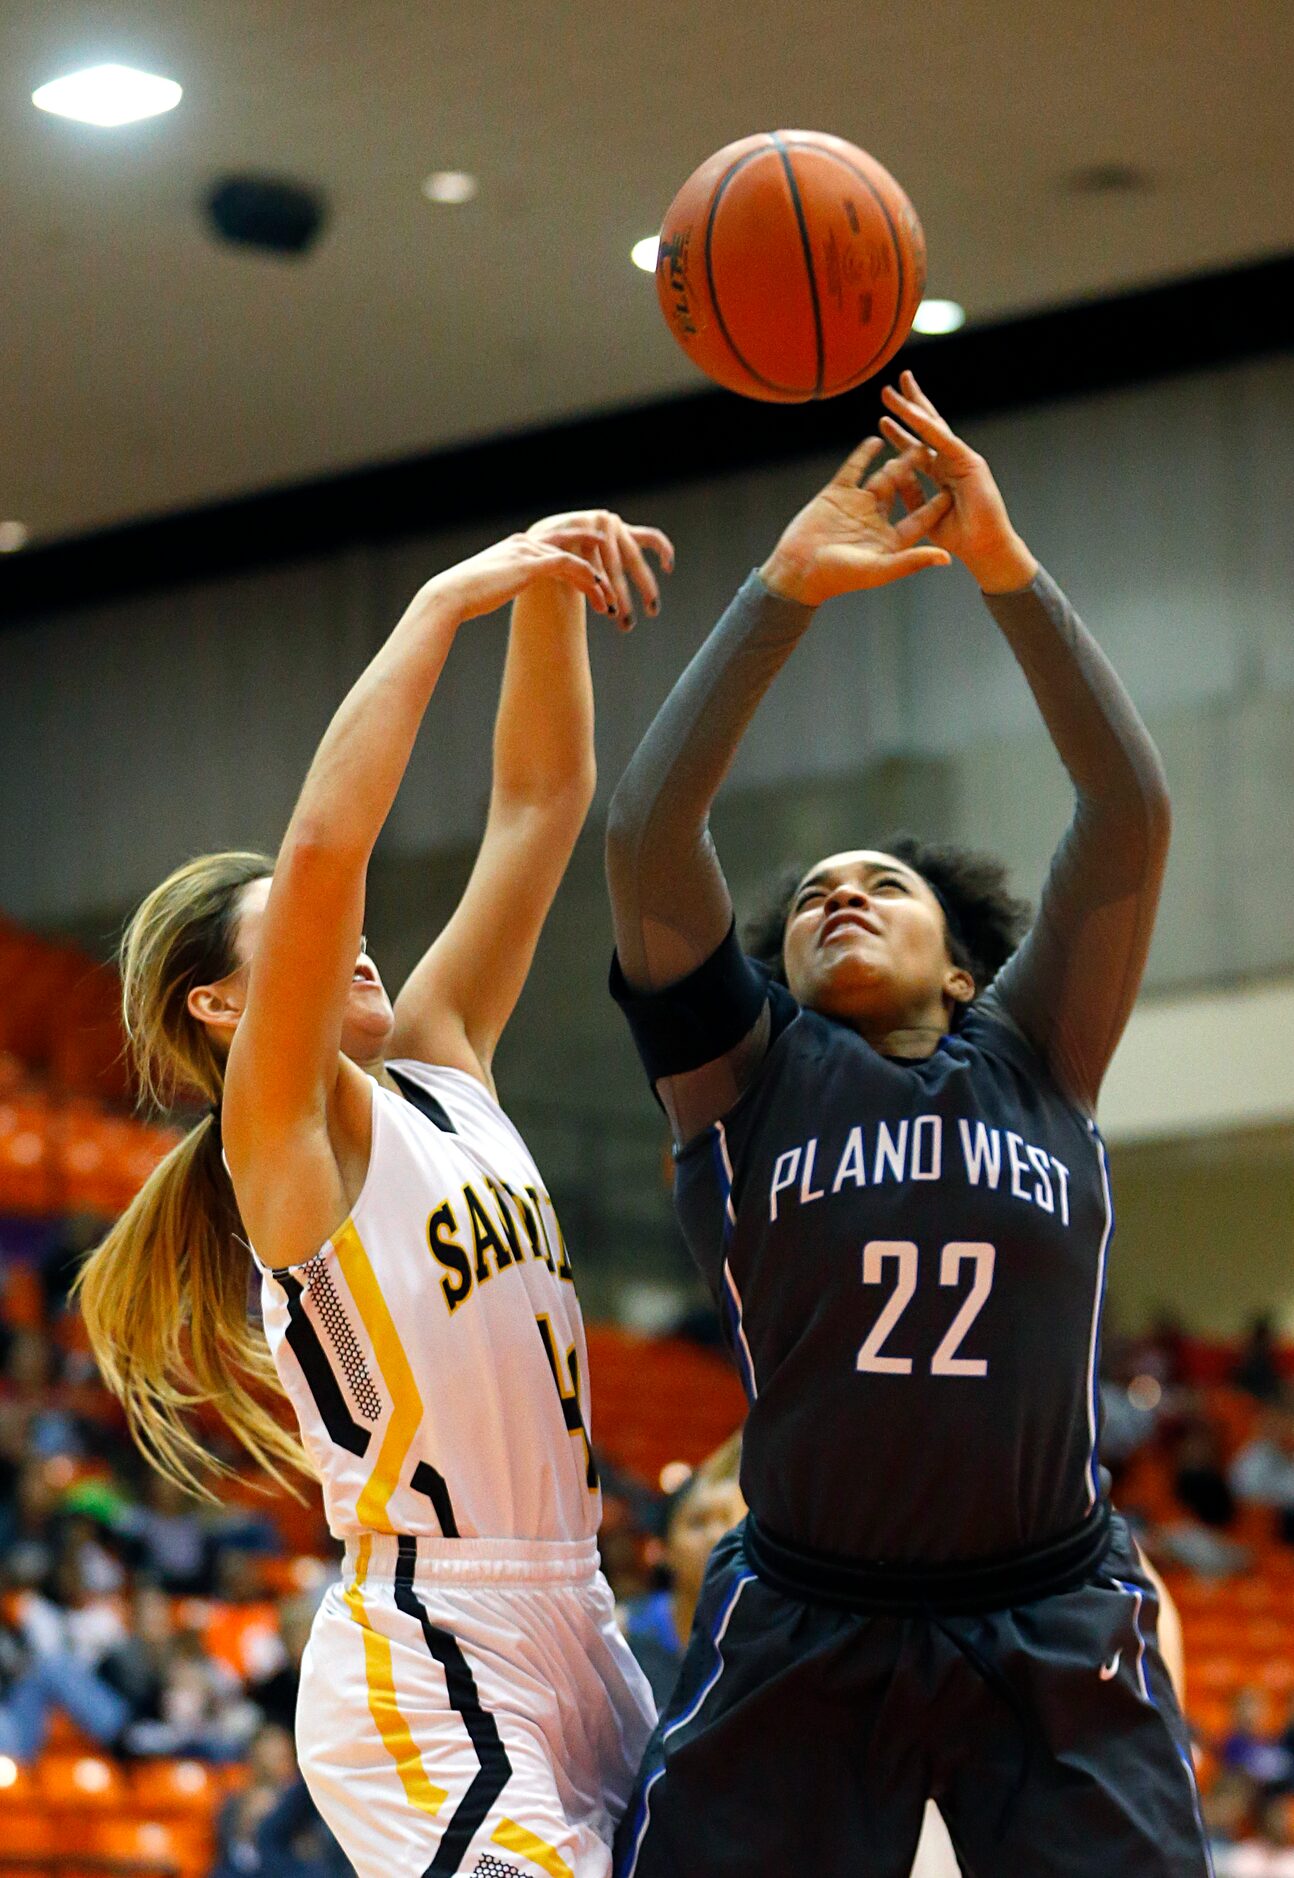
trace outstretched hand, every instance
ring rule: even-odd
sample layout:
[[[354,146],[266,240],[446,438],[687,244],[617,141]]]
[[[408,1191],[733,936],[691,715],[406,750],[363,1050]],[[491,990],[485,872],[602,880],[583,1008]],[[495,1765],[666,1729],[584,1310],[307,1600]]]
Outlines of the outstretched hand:
[[[611,613],[624,632],[634,625],[633,588],[637,589],[647,613],[653,616],[659,611],[661,589],[646,557],[648,551],[654,554],[663,573],[673,572],[674,550],[669,537],[656,527],[628,524],[616,513],[598,509],[563,513],[545,518],[528,529],[530,537],[578,554],[589,560],[607,581],[612,597]]]
[[[952,497],[945,489],[915,504],[904,501],[908,512],[895,522],[889,518],[897,500],[913,486],[929,450],[917,441],[876,471],[871,468],[884,446],[880,437],[869,437],[853,452],[833,478],[791,521],[760,573],[767,586],[780,596],[814,607],[839,594],[882,586],[925,568],[949,565],[949,550],[926,541],[951,509]]]
[[[556,580],[572,587],[585,596],[600,613],[613,613],[616,606],[614,590],[606,573],[586,554],[550,543],[526,533],[516,533],[435,576],[422,591],[447,606],[459,622],[491,613],[540,580]]]
[[[1008,591],[1028,586],[1039,565],[1012,526],[1006,507],[986,460],[958,437],[922,390],[911,371],[901,373],[899,389],[886,385],[881,395],[889,413],[879,420],[884,438],[901,454],[897,461],[908,466],[898,484],[898,494],[912,517],[927,513],[930,504],[921,477],[933,482],[948,499],[943,513],[927,532],[931,542],[962,561],[984,591]]]

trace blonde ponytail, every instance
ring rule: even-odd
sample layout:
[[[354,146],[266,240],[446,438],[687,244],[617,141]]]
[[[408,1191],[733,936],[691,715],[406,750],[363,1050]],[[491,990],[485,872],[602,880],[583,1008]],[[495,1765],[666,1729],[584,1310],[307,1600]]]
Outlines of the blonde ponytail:
[[[301,1496],[290,1474],[314,1475],[296,1434],[282,1424],[263,1398],[279,1386],[267,1345],[248,1315],[250,1261],[233,1190],[222,1157],[217,1114],[223,1083],[223,1057],[204,1026],[188,1010],[189,990],[218,981],[237,968],[236,935],[243,890],[273,870],[266,856],[238,852],[203,857],[182,867],[148,897],[129,924],[121,946],[124,1016],[132,1061],[145,1099],[164,1109],[185,1096],[208,1100],[213,1108],[165,1158],[78,1275],[77,1286],[86,1328],[104,1380],[122,1402],[134,1437],[154,1466],[184,1487],[212,1497],[201,1476],[232,1471],[203,1442],[190,1423],[194,1410],[213,1404],[244,1449],[287,1490]]]

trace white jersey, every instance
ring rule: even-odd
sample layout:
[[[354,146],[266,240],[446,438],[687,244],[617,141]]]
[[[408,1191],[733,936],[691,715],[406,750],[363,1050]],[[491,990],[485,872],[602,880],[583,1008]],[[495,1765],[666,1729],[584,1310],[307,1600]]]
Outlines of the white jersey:
[[[264,1325],[280,1378],[294,1406],[305,1447],[320,1475],[330,1530],[338,1539],[389,1533],[448,1538],[570,1542],[592,1538],[600,1520],[600,1494],[589,1446],[586,1342],[562,1233],[534,1161],[516,1129],[480,1083],[458,1070],[402,1061],[387,1065],[409,1094],[374,1085],[371,1158],[363,1188],[348,1220],[313,1257],[291,1268],[261,1269]]]

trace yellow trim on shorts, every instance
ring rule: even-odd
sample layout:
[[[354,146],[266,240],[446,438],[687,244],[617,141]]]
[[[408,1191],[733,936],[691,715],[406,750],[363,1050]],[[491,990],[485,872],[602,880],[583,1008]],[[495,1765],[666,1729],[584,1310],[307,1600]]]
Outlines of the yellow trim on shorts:
[[[555,1849],[520,1825],[509,1819],[504,1819],[491,1836],[491,1841],[506,1850],[525,1857],[553,1878],[574,1878],[573,1870]]]
[[[392,1411],[371,1474],[358,1495],[355,1512],[359,1525],[388,1535],[395,1532],[387,1509],[424,1412],[416,1381],[369,1258],[351,1219],[333,1236],[333,1244],[345,1281],[356,1303],[392,1401]]]
[[[369,1709],[380,1737],[390,1755],[410,1803],[429,1816],[435,1817],[449,1795],[429,1780],[411,1730],[397,1703],[390,1641],[372,1628],[361,1595],[366,1579],[371,1551],[371,1537],[366,1535],[360,1538],[354,1584],[344,1592],[345,1603],[362,1633]]]

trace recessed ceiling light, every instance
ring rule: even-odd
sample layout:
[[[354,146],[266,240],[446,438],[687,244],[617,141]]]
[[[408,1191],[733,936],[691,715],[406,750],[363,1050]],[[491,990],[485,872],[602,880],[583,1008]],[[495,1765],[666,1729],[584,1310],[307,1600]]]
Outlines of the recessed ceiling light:
[[[18,551],[27,545],[30,538],[30,531],[22,522],[15,520],[0,521],[0,553],[10,553]]]
[[[659,248],[659,237],[655,234],[636,241],[631,250],[631,258],[635,266],[646,272],[654,273],[656,267]]]
[[[168,112],[181,102],[182,87],[172,80],[115,64],[105,64],[61,77],[35,90],[31,102],[44,111],[102,127],[114,127]]]
[[[954,300],[924,299],[920,304],[913,320],[913,331],[925,335],[941,335],[955,332],[964,325],[966,317],[964,308]]]
[[[454,170],[435,171],[426,177],[422,185],[422,192],[427,199],[435,203],[445,205],[461,205],[471,201],[478,192],[478,178],[467,172]]]

